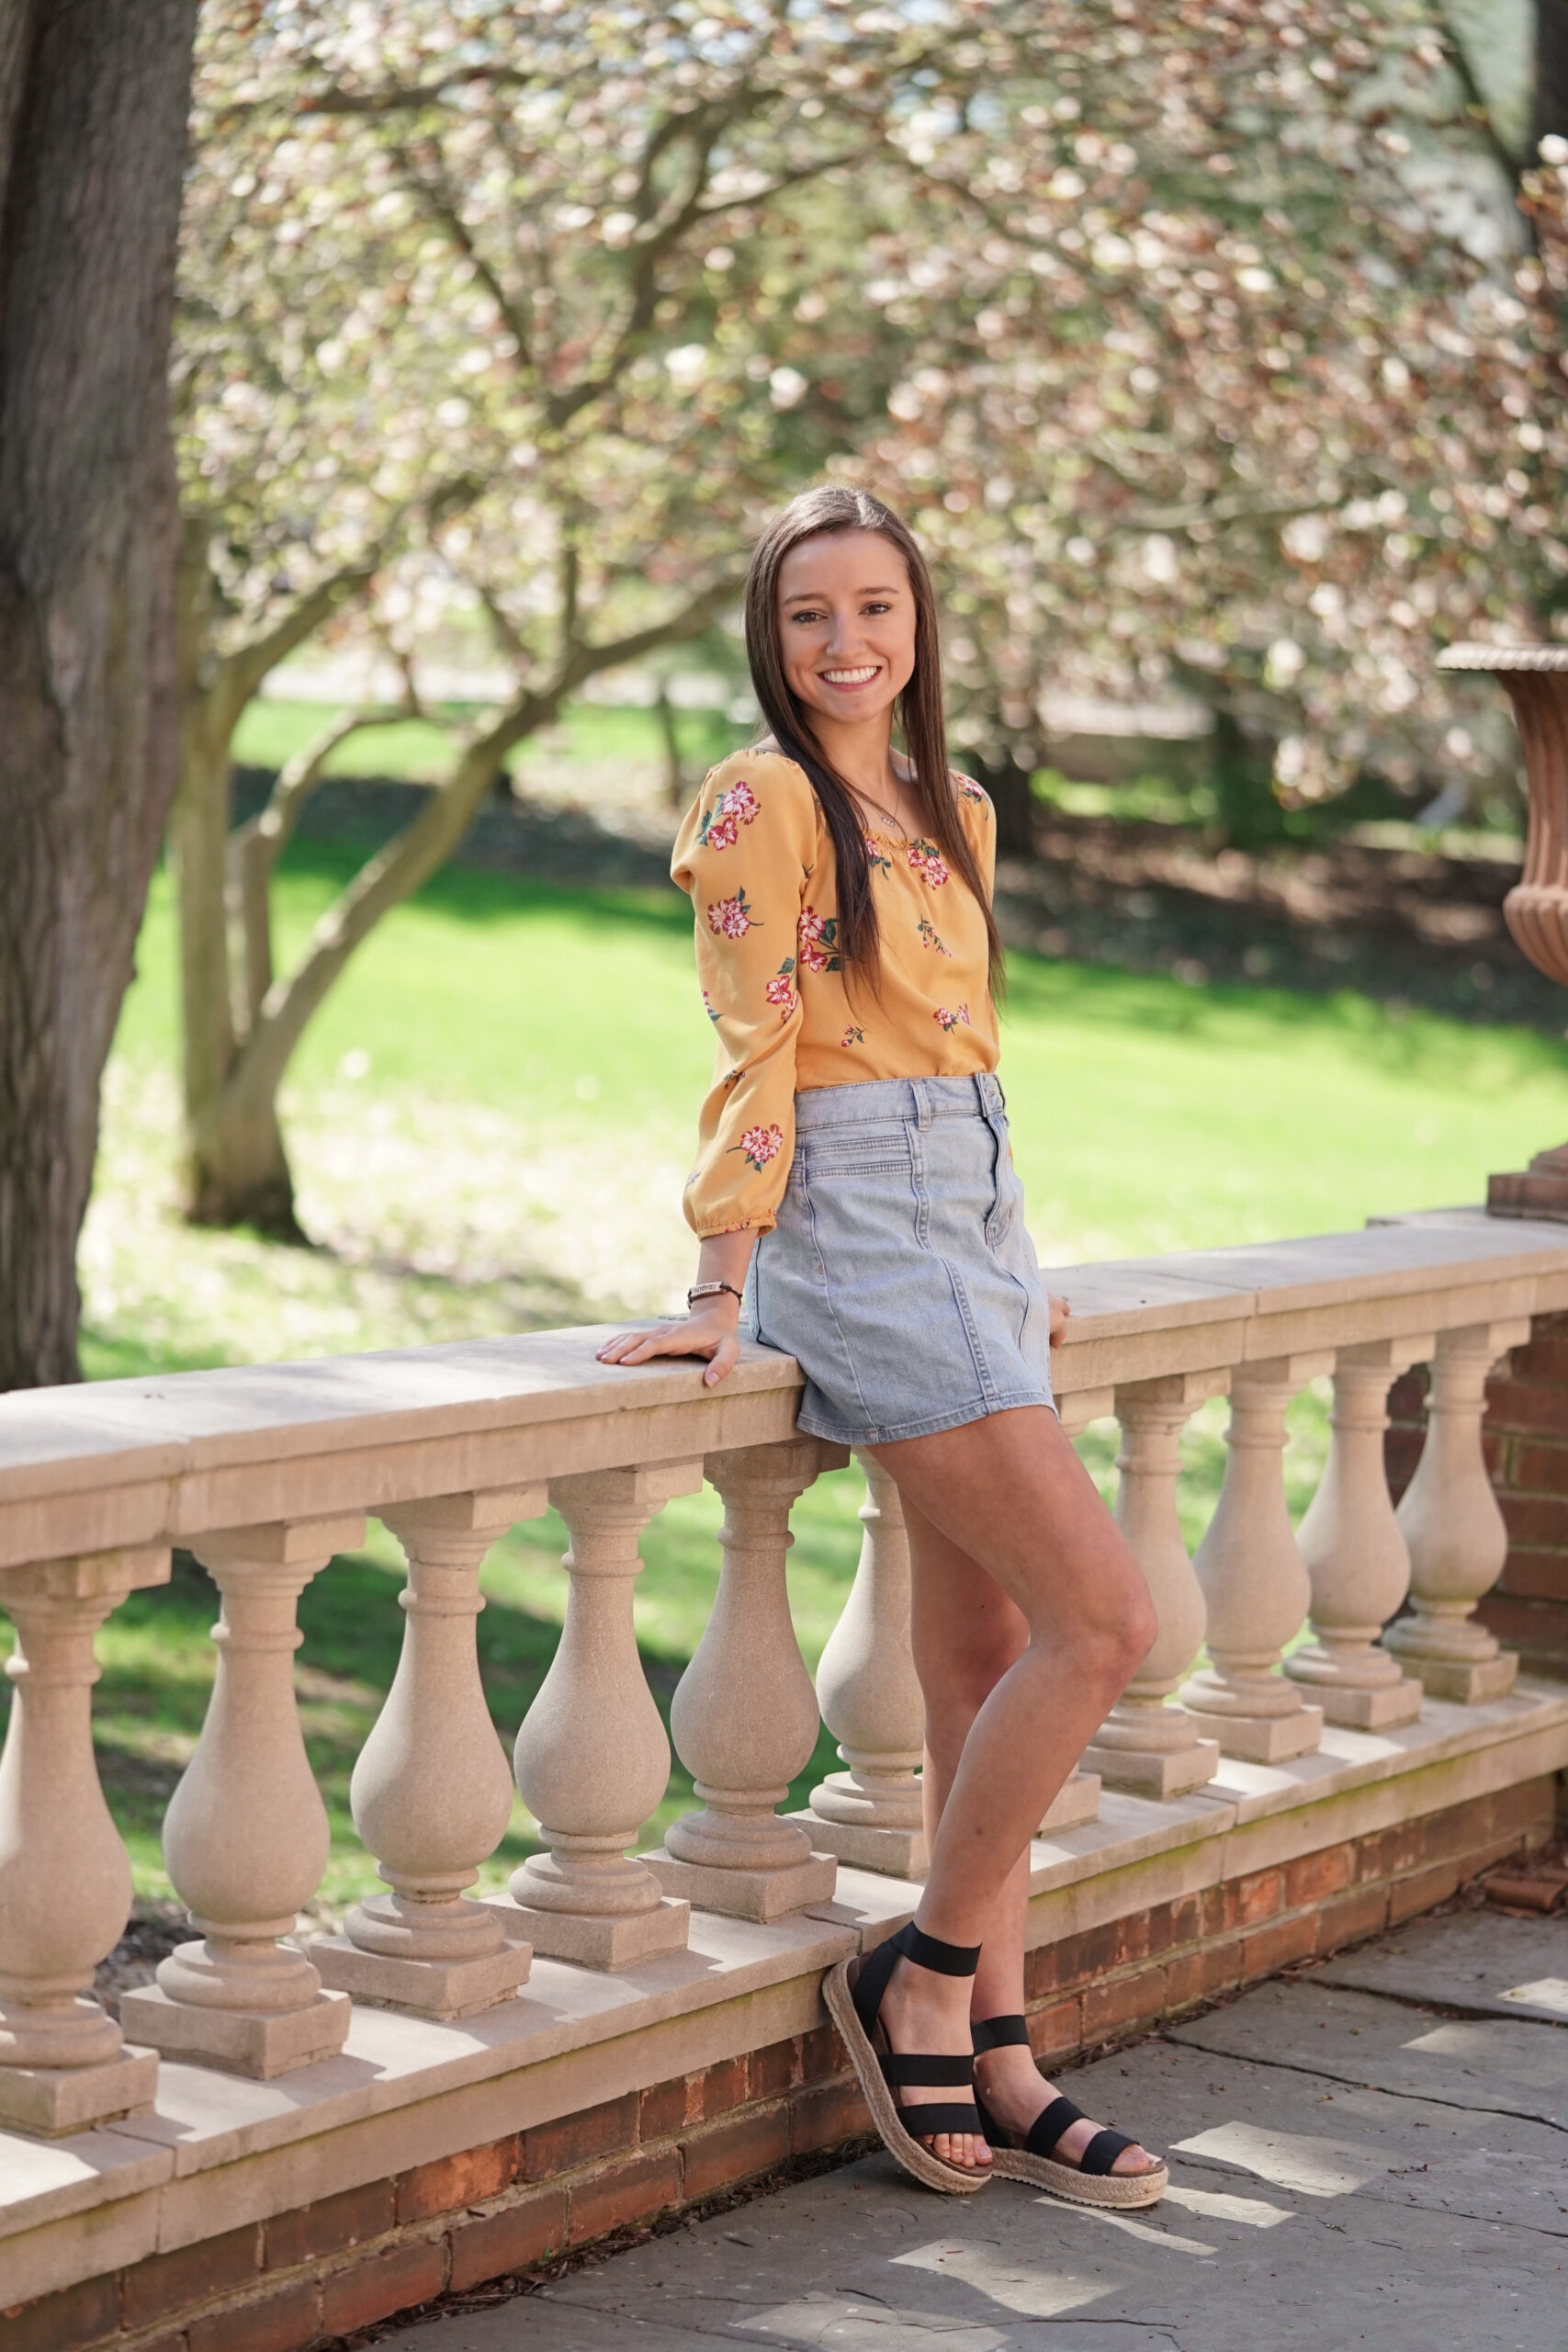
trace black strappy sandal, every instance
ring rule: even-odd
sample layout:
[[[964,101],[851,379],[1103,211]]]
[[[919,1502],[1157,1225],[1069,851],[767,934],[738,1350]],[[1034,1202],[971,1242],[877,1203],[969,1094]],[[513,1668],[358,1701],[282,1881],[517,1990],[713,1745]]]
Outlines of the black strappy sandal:
[[[1092,2137],[1077,2162],[1058,2159],[1054,2153],[1068,2128],[1085,2118],[1073,2100],[1058,2094],[1042,2111],[1021,2143],[994,2120],[977,2096],[977,2107],[984,2132],[993,2150],[993,2168],[998,2176],[1038,2186],[1068,2201],[1101,2209],[1134,2210],[1158,2202],[1168,2186],[1168,2173],[1163,2162],[1146,2173],[1120,2176],[1111,2169],[1121,2153],[1140,2143],[1113,2130],[1103,2127]],[[1027,2025],[1021,2014],[977,2021],[972,2030],[976,2055],[1004,2046],[1028,2044]]]
[[[924,2135],[983,2132],[980,2114],[973,2100],[973,2056],[893,2052],[878,2013],[893,1971],[900,1956],[942,1975],[973,1977],[981,1949],[959,1947],[926,1935],[912,1921],[863,1956],[839,1962],[828,1974],[823,1989],[828,2008],[841,2036],[884,2145],[908,2173],[928,2187],[945,2194],[971,2194],[987,2185],[990,2167],[967,2169],[945,2162],[922,2143]],[[900,2107],[894,2094],[897,2087],[929,2086],[962,2087],[972,2095],[967,2100]]]

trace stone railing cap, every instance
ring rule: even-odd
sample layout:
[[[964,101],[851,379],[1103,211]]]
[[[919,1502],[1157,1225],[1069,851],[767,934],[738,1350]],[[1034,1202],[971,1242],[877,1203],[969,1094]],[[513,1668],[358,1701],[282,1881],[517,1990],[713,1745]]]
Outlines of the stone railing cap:
[[[1466,642],[1447,649],[1437,657],[1436,667],[1444,672],[1568,672],[1568,648],[1547,646],[1503,646]]]

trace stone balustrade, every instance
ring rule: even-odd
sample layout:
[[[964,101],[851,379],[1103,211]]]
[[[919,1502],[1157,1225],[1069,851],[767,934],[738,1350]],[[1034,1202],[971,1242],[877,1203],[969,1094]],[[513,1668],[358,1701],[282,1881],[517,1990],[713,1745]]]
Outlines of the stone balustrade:
[[[920,1702],[908,1656],[908,1553],[890,1481],[867,1461],[862,1563],[813,1690],[791,1623],[785,1568],[792,1504],[844,1452],[798,1435],[794,1363],[753,1347],[716,1394],[692,1365],[600,1366],[592,1331],[566,1331],[305,1364],[240,1369],[0,1399],[0,1600],[17,1627],[12,1716],[0,1769],[0,2126],[46,2138],[145,2113],[156,2096],[158,2056],[263,2082],[331,2059],[361,2007],[453,2021],[513,2003],[538,1957],[603,1977],[683,1958],[695,1915],[767,1927],[792,1917],[845,1918],[844,1888],[921,1874]],[[1088,1836],[1103,1785],[1168,1807],[1219,1801],[1258,1770],[1313,1757],[1331,1725],[1369,1733],[1411,1724],[1432,1701],[1478,1707],[1507,1691],[1515,1666],[1472,1617],[1504,1555],[1480,1439],[1486,1374],[1543,1313],[1568,1307],[1568,1232],[1457,1211],[1310,1240],[1066,1270],[1051,1278],[1075,1307],[1056,1369],[1068,1429],[1113,1412],[1121,1427],[1117,1513],[1157,1605],[1159,1639],[1043,1826],[1047,1837]],[[130,1871],[95,1777],[88,1712],[94,1631],[126,1591],[166,1577],[171,1546],[192,1550],[216,1584],[218,1669],[204,1730],[166,1813],[164,1855],[194,1932],[111,2021],[87,1990],[128,1910]],[[361,1539],[367,1513],[394,1532],[409,1560],[401,1664],[353,1778],[354,1822],[388,1890],[355,1905],[339,1935],[297,1936],[327,1858],[327,1821],[300,1737],[292,1671],[299,1593]],[[541,1844],[499,1897],[468,1893],[506,1828],[513,1782],[486,1707],[474,1641],[485,1552],[549,1501],[568,1525],[566,1620],[552,1666],[517,1736],[513,1769]],[[632,1611],[643,1529],[666,1502],[708,1480],[725,1505],[717,1600],[671,1711],[674,1743],[699,1800],[653,1853],[635,1849],[668,1784],[671,1746],[638,1660]],[[1177,1513],[1182,1430],[1193,1411],[1228,1396],[1228,1460],[1217,1510],[1190,1559]],[[1325,1374],[1335,1390],[1329,1463],[1299,1532],[1287,1511],[1282,1465],[1290,1400]],[[1381,1465],[1386,1394],[1403,1368],[1432,1362],[1431,1430],[1418,1475],[1395,1515]],[[779,1809],[813,1755],[820,1709],[842,1759],[794,1815]]]

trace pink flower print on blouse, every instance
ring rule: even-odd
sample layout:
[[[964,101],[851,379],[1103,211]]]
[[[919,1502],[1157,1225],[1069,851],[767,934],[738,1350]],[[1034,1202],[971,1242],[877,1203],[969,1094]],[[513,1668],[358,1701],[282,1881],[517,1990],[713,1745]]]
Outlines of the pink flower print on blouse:
[[[934,843],[922,838],[909,843],[907,854],[908,865],[930,888],[936,888],[944,886],[950,878],[949,869]]]
[[[883,850],[874,835],[868,833],[863,836],[868,862],[874,869],[887,872],[892,872],[892,860]]]
[[[706,911],[710,928],[716,936],[739,940],[753,927],[762,927],[748,907],[743,886],[731,897],[708,904]]]
[[[982,789],[972,780],[962,776],[959,780],[959,790],[962,797],[973,803],[985,806],[987,797]]]
[[[840,1046],[845,1048],[864,1043],[864,1035],[863,1028],[851,1024],[846,1026],[840,1040]]]
[[[814,972],[831,972],[842,968],[836,943],[836,917],[819,917],[811,906],[803,908],[798,925],[798,939],[801,967]]]
[[[765,989],[766,1001],[780,1008],[780,1023],[786,1023],[796,1007],[797,997],[794,979],[795,959],[787,956],[781,966],[778,974],[767,982]]]
[[[944,1032],[949,1032],[961,1023],[972,1026],[969,1011],[966,1002],[961,1004],[955,1011],[940,1006],[933,1012],[933,1019]]]
[[[783,1144],[782,1129],[776,1123],[766,1126],[755,1125],[744,1131],[739,1145],[729,1148],[740,1152],[749,1166],[760,1172],[778,1155]]]
[[[712,1003],[707,991],[705,988],[701,992],[704,1007],[709,1020],[716,1025],[720,1017]]]
[[[943,943],[929,920],[923,918],[919,921],[918,929],[923,946],[934,950],[939,956],[951,956],[952,952]]]
[[[724,851],[737,842],[739,826],[752,822],[759,812],[759,803],[748,784],[741,780],[722,797],[715,808],[705,815],[699,835],[699,844],[716,852]]]

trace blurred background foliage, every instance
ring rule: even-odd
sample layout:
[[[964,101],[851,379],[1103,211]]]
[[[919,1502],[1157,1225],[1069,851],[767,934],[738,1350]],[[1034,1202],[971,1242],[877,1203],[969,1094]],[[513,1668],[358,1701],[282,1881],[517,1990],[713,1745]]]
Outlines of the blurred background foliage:
[[[1168,778],[1178,810],[1243,850],[1307,836],[1320,812],[1518,821],[1511,742],[1491,689],[1431,673],[1433,647],[1465,635],[1551,636],[1563,606],[1562,217],[1568,164],[1526,0],[1237,0],[1155,8],[1145,0],[911,0],[904,6],[557,5],[523,12],[405,0],[228,0],[207,17],[175,360],[185,492],[185,777],[179,822],[187,1204],[201,1221],[298,1230],[276,1091],[310,1020],[365,937],[455,852],[477,812],[581,695],[634,675],[660,723],[667,797],[682,785],[676,650],[741,713],[733,606],[747,539],[772,505],[822,472],[875,483],[913,514],[942,581],[954,739],[997,797],[1006,848],[1033,852],[1034,787],[1073,709],[1139,711],[1184,744]],[[355,875],[290,966],[273,952],[276,860],[334,760],[363,762],[416,723],[434,792]],[[333,655],[344,695],[283,768],[268,806],[234,826],[229,776],[236,737],[281,662]]]

